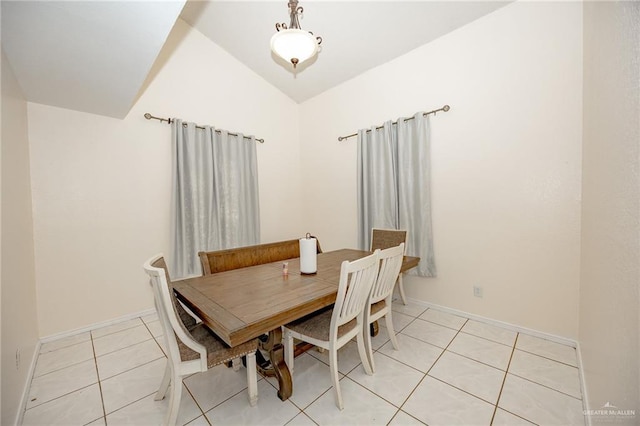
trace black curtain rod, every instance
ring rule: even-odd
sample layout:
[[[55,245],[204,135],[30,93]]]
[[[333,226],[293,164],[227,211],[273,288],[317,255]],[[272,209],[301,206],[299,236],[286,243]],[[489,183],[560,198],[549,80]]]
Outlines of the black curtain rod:
[[[147,120],[155,119],[156,120],[160,120],[158,121],[162,122],[166,121],[169,125],[170,124],[174,121],[170,118],[166,118],[156,117],[154,116],[149,113],[145,113],[144,116]],[[264,139],[261,139],[255,138],[256,141],[260,143],[264,143]],[[228,132],[229,135],[234,136],[238,136],[238,134],[236,133]],[[204,127],[196,125],[196,128],[201,129],[205,129]],[[243,135],[243,138],[251,139],[251,137]],[[185,123],[182,124],[185,128],[188,125]],[[215,132],[220,133],[221,133],[221,131],[216,129]]]

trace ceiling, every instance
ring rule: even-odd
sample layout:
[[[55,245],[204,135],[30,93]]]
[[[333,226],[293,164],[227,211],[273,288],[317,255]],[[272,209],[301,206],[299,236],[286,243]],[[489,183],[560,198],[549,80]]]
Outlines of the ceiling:
[[[512,0],[486,1],[341,1],[299,0],[305,11],[301,21],[302,28],[322,37],[322,50],[317,57],[300,66],[295,75],[289,65],[271,55],[269,43],[277,22],[289,24],[287,1],[174,1],[1,1],[2,47],[28,101],[120,118],[126,116],[176,20],[181,18],[294,100],[302,102],[366,71],[408,52],[505,5]]]

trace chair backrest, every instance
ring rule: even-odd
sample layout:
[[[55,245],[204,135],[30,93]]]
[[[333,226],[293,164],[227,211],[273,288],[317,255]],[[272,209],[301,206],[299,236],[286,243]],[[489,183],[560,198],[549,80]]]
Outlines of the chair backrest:
[[[399,275],[403,260],[404,248],[404,243],[400,243],[398,246],[385,249],[380,251],[379,256],[380,264],[380,268],[370,296],[370,304],[376,303],[385,299],[392,294],[395,283]]]
[[[341,273],[336,300],[333,311],[331,322],[331,333],[334,338],[338,327],[356,318],[361,325],[363,322],[363,315],[364,309],[369,299],[370,293],[378,272],[378,264],[379,250],[376,250],[373,254],[351,262],[345,260],[341,265]]]
[[[370,250],[373,251],[377,249],[384,249],[398,246],[401,242],[406,244],[407,230],[384,229],[372,228],[371,243]]]
[[[177,307],[179,303],[176,299],[169,281],[165,262],[163,256],[160,254],[150,259],[144,264],[144,268],[150,279],[154,294],[158,314],[163,331],[168,352],[167,356],[174,365],[182,361],[177,340],[178,339],[188,347],[200,354],[201,369],[206,372],[207,366],[207,351],[205,347],[198,342],[194,340],[181,319],[177,311]]]

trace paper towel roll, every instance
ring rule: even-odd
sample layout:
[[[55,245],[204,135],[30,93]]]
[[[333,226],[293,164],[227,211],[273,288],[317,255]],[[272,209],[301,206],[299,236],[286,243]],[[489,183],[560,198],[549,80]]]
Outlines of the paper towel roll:
[[[315,238],[303,238],[299,240],[300,254],[300,272],[303,274],[315,274],[317,271],[317,243]]]

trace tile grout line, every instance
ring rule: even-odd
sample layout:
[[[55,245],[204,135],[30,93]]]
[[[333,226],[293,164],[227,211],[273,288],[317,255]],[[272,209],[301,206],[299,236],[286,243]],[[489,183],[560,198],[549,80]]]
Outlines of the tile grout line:
[[[97,358],[95,350],[93,338],[93,335],[90,331],[91,342],[95,367],[96,371],[96,375],[98,380],[98,385],[100,393],[101,402],[104,422],[107,424],[106,411],[104,402],[104,398],[101,381],[100,374],[98,367]]]
[[[494,405],[494,411],[490,423],[492,425],[496,415],[498,408],[499,403],[504,389],[504,385],[506,381],[512,359],[515,352],[517,343],[520,333],[518,332],[514,341],[512,348],[511,354],[505,370],[504,376],[496,402]]]
[[[405,399],[398,409],[401,412],[402,408],[415,392],[416,390],[423,382],[435,365],[446,351],[447,349],[455,339],[460,332],[460,331],[469,320],[470,319],[466,318],[460,329],[456,333],[446,346],[434,361],[422,378],[416,385],[413,389]],[[429,308],[422,313],[427,311],[432,308]],[[448,382],[447,385],[452,386]],[[432,375],[428,377],[433,378]],[[416,417],[410,416],[414,418]],[[418,319],[418,317],[415,318]]]

